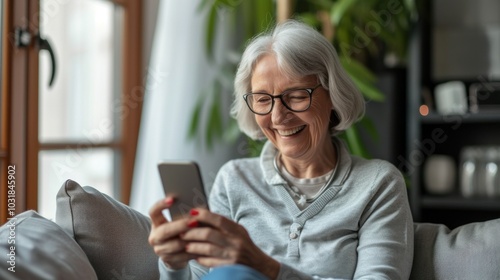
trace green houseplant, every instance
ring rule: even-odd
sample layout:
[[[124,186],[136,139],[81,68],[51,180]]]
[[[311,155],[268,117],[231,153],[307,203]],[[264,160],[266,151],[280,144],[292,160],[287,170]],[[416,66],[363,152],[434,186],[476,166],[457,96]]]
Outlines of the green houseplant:
[[[382,102],[385,96],[375,85],[377,78],[368,65],[373,58],[384,55],[399,63],[405,62],[408,31],[415,16],[414,0],[305,0],[307,1],[291,1],[294,7],[293,17],[303,21],[321,30],[336,48],[343,66],[367,100]],[[239,56],[242,52],[246,41],[256,35],[266,30],[275,23],[276,3],[271,0],[202,0],[199,7],[200,11],[208,11],[206,45],[207,55],[212,58],[218,16],[222,14],[227,17],[225,21],[233,27],[235,42],[233,55],[218,66],[219,71],[211,90],[202,95],[193,111],[189,132],[189,136],[192,140],[202,133],[209,148],[217,140],[233,141],[242,136],[234,120],[224,120],[221,105],[222,94],[232,94],[232,83]],[[344,139],[352,153],[364,157],[370,157],[359,136],[359,128],[365,129],[376,140],[377,133],[370,119],[365,118],[339,136]],[[248,147],[249,155],[258,155],[261,144],[248,138]]]

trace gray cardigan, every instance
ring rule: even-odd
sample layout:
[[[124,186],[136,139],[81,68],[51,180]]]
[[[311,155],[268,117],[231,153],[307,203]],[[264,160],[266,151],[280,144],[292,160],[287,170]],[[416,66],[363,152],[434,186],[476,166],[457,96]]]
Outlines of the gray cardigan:
[[[268,141],[259,158],[239,159],[228,162],[220,169],[211,192],[209,203],[211,210],[232,219],[245,227],[256,245],[282,264],[278,279],[409,279],[413,256],[413,224],[404,181],[399,171],[390,163],[380,160],[368,160],[350,155],[342,143],[334,137],[334,142],[339,150],[338,163],[332,183],[313,203],[301,212],[287,190],[287,183],[275,170],[273,161],[277,151]],[[160,262],[161,279],[199,279],[209,271],[194,261],[185,269],[178,271],[170,271]]]

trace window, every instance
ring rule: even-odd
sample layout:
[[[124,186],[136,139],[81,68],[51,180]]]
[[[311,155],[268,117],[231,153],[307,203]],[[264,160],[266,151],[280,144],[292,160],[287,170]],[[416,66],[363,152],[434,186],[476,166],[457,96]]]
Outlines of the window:
[[[20,27],[31,34],[31,42],[25,47],[17,47],[13,44],[2,44],[2,78],[6,80],[6,85],[2,84],[1,107],[1,144],[0,149],[1,177],[0,181],[2,202],[6,201],[7,187],[7,165],[16,165],[16,212],[35,208],[43,215],[51,218],[55,217],[55,194],[66,179],[72,179],[84,185],[91,185],[128,204],[141,110],[142,96],[136,92],[142,88],[141,49],[141,0],[104,1],[100,0],[36,0],[5,1],[2,16],[6,25],[4,29],[11,36],[2,35],[2,41],[7,39],[15,44],[14,31]],[[55,77],[53,85],[49,86],[53,68],[49,52],[39,48],[38,37],[47,39],[55,55]],[[2,221],[9,217],[6,209],[0,209]]]

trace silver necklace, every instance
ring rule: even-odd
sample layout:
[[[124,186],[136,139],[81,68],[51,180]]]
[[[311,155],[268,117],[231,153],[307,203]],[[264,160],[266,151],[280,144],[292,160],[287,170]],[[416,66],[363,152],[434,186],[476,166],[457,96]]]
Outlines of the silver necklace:
[[[326,188],[333,180],[334,171],[333,169],[327,181],[321,188],[315,196],[311,198],[307,198],[307,196],[300,191],[296,186],[290,186],[288,183],[287,185],[292,192],[293,197],[297,198],[299,202],[297,202],[300,206],[304,206],[307,204],[305,203],[310,203],[314,201]],[[283,175],[280,170],[278,164],[279,158],[281,154],[279,153],[278,152],[274,160],[274,166],[276,171],[283,177]]]

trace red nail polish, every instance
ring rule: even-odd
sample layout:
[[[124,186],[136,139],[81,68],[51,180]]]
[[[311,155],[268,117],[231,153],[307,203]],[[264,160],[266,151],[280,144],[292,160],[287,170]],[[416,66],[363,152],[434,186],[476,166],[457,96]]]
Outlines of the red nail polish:
[[[189,229],[190,228],[194,228],[198,226],[198,221],[194,220],[192,222],[191,220],[188,224]]]
[[[174,199],[171,197],[169,197],[165,199],[164,202],[165,203],[167,207],[169,207],[174,203]]]
[[[197,216],[199,213],[199,211],[195,209],[191,209],[190,211],[190,215],[193,216]]]

